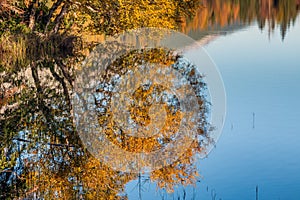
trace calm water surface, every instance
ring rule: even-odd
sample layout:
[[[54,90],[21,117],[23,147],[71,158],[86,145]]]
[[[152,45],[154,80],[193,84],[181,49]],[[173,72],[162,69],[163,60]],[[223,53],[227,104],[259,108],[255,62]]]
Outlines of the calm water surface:
[[[166,4],[157,16],[151,14],[156,1],[149,1],[146,7],[153,20],[146,26],[157,26],[162,23],[166,29],[178,25],[178,30],[188,35],[201,44],[218,67],[225,86],[227,98],[227,112],[221,137],[213,150],[207,157],[196,162],[194,172],[191,151],[199,148],[191,147],[183,157],[187,163],[179,162],[148,174],[125,173],[113,170],[87,152],[78,135],[78,129],[74,127],[72,107],[70,99],[74,88],[74,66],[79,67],[92,48],[104,40],[103,34],[108,35],[112,32],[101,32],[100,36],[91,36],[93,32],[83,33],[83,38],[75,37],[71,32],[67,35],[38,33],[22,34],[6,34],[0,36],[0,90],[0,199],[141,199],[146,200],[161,199],[246,200],[300,200],[300,129],[299,125],[300,113],[300,31],[300,0],[215,0],[209,1],[203,0],[200,8],[195,11],[195,16],[192,20],[186,17],[175,18],[169,15],[172,4]],[[134,15],[127,21],[127,10],[137,9],[139,14],[141,8],[129,3],[123,9],[125,15],[104,10],[106,22],[99,26],[104,30],[121,31],[140,26],[144,23],[131,24],[135,22]],[[122,140],[119,144],[125,149],[140,152],[145,146],[156,147],[156,143],[150,140]],[[183,186],[182,181],[195,181],[193,175],[196,170],[199,174],[195,186]],[[148,51],[150,58],[161,59],[162,51]],[[106,73],[121,73],[122,69],[113,65]],[[13,12],[2,10],[0,16],[8,19]],[[174,193],[168,193],[164,184],[174,186]],[[180,9],[190,12],[189,4],[183,4]],[[103,56],[111,56],[114,48],[110,48]],[[37,27],[44,28],[43,21],[37,21]],[[1,8],[8,8],[6,2],[0,2]],[[130,60],[128,65],[135,66],[134,59]],[[177,178],[175,177],[187,171],[187,175]],[[28,21],[26,17],[23,22],[24,27]],[[5,24],[1,17],[0,22]]]
[[[300,199],[300,163],[299,154],[300,130],[299,126],[300,110],[299,106],[300,98],[300,62],[299,58],[300,46],[300,17],[288,31],[287,37],[282,41],[280,28],[276,27],[269,35],[268,29],[261,31],[256,23],[237,31],[231,32],[224,36],[219,36],[204,47],[218,67],[223,78],[227,95],[227,115],[222,135],[218,142],[216,147],[207,158],[199,161],[198,165],[200,177],[196,187],[178,187],[172,195],[160,190],[156,190],[156,184],[146,182],[142,187],[141,199],[175,199],[179,198],[194,199],[220,199],[224,200],[241,199],[255,199],[257,186],[259,199],[279,199],[296,200]],[[130,199],[138,199],[139,188],[138,181],[132,181],[126,185],[126,190]]]

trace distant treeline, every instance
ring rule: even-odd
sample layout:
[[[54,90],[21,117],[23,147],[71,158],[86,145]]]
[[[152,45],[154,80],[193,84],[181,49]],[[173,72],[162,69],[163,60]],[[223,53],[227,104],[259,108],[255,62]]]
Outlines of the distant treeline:
[[[282,38],[284,38],[287,30],[291,24],[295,22],[297,16],[300,10],[300,0],[202,0],[203,7],[197,10],[195,17],[185,20],[182,26],[182,30],[187,33],[192,30],[203,30],[217,26],[223,27],[237,23],[241,23],[248,24],[256,20],[262,30],[267,26],[270,32],[274,29],[276,24],[280,25],[281,30]]]

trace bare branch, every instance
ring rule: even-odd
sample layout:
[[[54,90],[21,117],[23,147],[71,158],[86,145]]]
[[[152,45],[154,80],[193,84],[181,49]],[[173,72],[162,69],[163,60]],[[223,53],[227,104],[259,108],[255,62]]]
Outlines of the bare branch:
[[[69,111],[71,108],[71,104],[68,90],[67,86],[63,78],[62,78],[56,73],[53,65],[50,65],[50,70],[54,78],[62,85],[65,98]]]
[[[68,81],[71,86],[72,88],[73,86],[73,79],[69,73],[67,73],[65,69],[66,69],[66,67],[61,60],[57,59],[55,60],[57,64],[61,70],[64,76]]]
[[[65,144],[51,143],[44,143],[50,146],[65,147],[75,147],[75,145],[69,144]],[[13,140],[20,141],[21,142],[32,143],[33,141],[20,138],[13,138]]]

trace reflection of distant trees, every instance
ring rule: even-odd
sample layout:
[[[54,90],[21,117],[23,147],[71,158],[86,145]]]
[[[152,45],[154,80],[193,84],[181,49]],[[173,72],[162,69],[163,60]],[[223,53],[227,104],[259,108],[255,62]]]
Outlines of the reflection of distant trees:
[[[289,27],[291,23],[294,23],[299,12],[300,8],[300,0],[211,0],[213,1],[204,0],[203,3],[204,6],[197,11],[195,17],[191,20],[187,20],[182,26],[183,32],[188,32],[192,30],[201,29],[213,28],[214,27],[233,25],[237,23],[243,23],[248,24],[255,20],[257,20],[261,29],[265,29],[266,23],[270,32],[274,29],[276,24],[280,25],[283,40]]]
[[[287,30],[290,26],[290,24],[295,22],[298,13],[300,9],[300,1],[298,0],[282,1],[284,0],[260,0],[260,9],[258,15],[258,21],[262,30],[265,26],[265,22],[266,23],[268,24],[269,32],[274,29],[276,23],[280,25],[282,39],[284,39]]]
[[[200,0],[173,0],[165,1],[161,0],[141,1],[124,1],[123,6],[118,6],[115,1],[57,0],[52,4],[48,5],[35,0],[0,1],[0,122],[0,199],[16,198],[18,197],[54,199],[54,198],[75,199],[83,198],[90,199],[123,199],[119,194],[123,192],[125,184],[138,176],[114,171],[96,160],[84,149],[74,128],[70,100],[73,84],[73,69],[83,60],[83,55],[74,51],[77,47],[86,52],[93,44],[85,44],[86,49],[82,47],[81,41],[72,35],[83,30],[89,35],[98,31],[104,34],[110,34],[133,28],[144,26],[175,28],[179,16],[187,16],[194,12]],[[224,26],[238,22],[249,23],[257,18],[262,29],[267,25],[272,30],[276,23],[280,24],[283,38],[291,22],[294,22],[299,11],[300,0],[203,0],[203,4],[192,21],[182,25],[185,32],[195,29],[203,29],[216,26]],[[179,160],[171,165],[152,173],[150,178],[171,192],[175,184],[195,184],[196,170],[193,164],[193,154],[202,150],[195,141]],[[24,35],[13,35],[17,33],[27,33]]]

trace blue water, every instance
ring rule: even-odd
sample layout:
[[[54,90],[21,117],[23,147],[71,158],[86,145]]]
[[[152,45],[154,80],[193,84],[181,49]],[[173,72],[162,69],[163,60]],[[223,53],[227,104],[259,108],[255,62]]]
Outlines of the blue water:
[[[199,161],[198,168],[201,176],[196,186],[184,188],[180,185],[173,194],[168,194],[164,191],[156,188],[155,183],[144,183],[141,194],[142,199],[183,199],[184,194],[183,190],[186,190],[186,199],[197,199],[248,200],[256,198],[256,187],[258,187],[258,198],[263,199],[300,200],[300,103],[300,18],[289,30],[286,37],[283,41],[278,27],[269,35],[267,30],[261,31],[256,24],[226,35],[219,37],[204,47],[219,68],[225,85],[227,97],[227,114],[224,129],[215,149],[209,154],[208,158]],[[132,181],[126,185],[126,192],[129,199],[139,199],[137,181]]]

